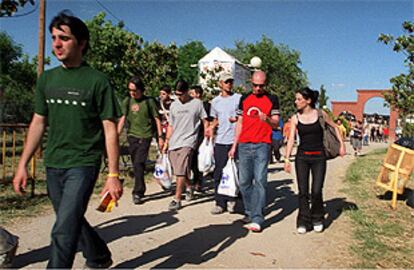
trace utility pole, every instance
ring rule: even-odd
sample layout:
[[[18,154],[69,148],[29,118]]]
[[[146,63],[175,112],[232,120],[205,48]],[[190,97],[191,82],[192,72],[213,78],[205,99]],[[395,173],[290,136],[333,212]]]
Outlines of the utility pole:
[[[44,63],[45,41],[45,12],[46,0],[39,0],[39,23],[38,46],[38,57],[37,76],[40,76],[44,70]],[[35,193],[36,166],[36,159],[42,157],[42,145],[41,143],[38,149],[37,148],[36,154],[32,156],[31,163],[31,175],[30,179],[31,187],[31,197],[34,197]]]
[[[47,0],[39,0],[39,24],[38,45],[38,61],[37,72],[38,78],[40,75],[44,70],[44,62],[45,42],[45,7],[46,3],[44,2]]]

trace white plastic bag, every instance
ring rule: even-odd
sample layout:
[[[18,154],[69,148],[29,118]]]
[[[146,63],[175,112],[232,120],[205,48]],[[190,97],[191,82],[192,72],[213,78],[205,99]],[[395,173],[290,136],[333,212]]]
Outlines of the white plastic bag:
[[[164,154],[160,154],[156,162],[153,175],[156,180],[157,180],[162,187],[166,189],[170,189],[171,188],[172,176],[172,172],[171,165],[169,161],[168,156],[165,152]]]
[[[225,167],[223,169],[221,180],[217,190],[218,194],[225,195],[232,197],[237,197],[239,189],[238,186],[239,186],[238,177],[238,172],[237,167],[233,158],[229,158],[227,162]]]
[[[205,137],[199,148],[198,153],[198,169],[204,176],[211,172],[213,172],[215,167],[214,154],[214,147],[213,143],[212,138],[209,138]]]

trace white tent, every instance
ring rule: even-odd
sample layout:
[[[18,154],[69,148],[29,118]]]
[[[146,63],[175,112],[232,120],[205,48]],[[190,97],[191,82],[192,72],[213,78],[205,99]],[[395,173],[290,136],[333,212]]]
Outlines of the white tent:
[[[247,89],[250,89],[250,85],[251,84],[247,83],[251,73],[249,69],[246,65],[242,63],[234,57],[227,53],[219,47],[216,47],[198,61],[199,75],[199,84],[205,89],[210,91],[214,89],[218,90],[217,84],[219,76],[221,72],[231,72],[234,77],[234,87],[243,87]]]

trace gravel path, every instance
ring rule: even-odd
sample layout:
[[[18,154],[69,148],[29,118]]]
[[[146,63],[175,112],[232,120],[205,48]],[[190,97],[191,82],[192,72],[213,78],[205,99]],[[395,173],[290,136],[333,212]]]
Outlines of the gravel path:
[[[126,190],[118,208],[111,213],[101,213],[96,210],[99,198],[94,195],[87,212],[87,219],[107,242],[113,255],[113,267],[126,268],[208,268],[212,269],[225,268],[340,268],[347,267],[352,263],[348,247],[351,240],[350,222],[342,210],[354,204],[340,190],[346,169],[355,157],[349,154],[343,158],[338,158],[328,162],[328,171],[324,191],[327,214],[327,229],[322,233],[311,232],[301,236],[296,233],[295,224],[297,212],[297,189],[294,176],[283,172],[282,163],[269,166],[268,202],[265,227],[262,233],[252,233],[242,228],[241,219],[244,215],[226,213],[216,216],[210,215],[210,210],[213,205],[213,195],[200,195],[193,201],[183,203],[183,208],[177,213],[167,210],[172,195],[163,193],[158,185],[154,183],[148,184],[147,201],[141,205],[134,205],[131,201],[130,190]],[[24,220],[19,220],[8,225],[7,229],[21,238],[15,261],[16,267],[31,268],[44,268],[47,262],[50,230],[54,221],[54,215],[50,210],[41,216]],[[77,253],[74,268],[82,268],[84,264],[83,254]],[[386,144],[372,144],[362,152],[367,152],[374,148],[386,147]]]

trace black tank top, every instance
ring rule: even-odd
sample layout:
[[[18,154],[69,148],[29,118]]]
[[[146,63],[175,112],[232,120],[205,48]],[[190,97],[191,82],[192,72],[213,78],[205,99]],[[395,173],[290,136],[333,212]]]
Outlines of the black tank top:
[[[307,151],[323,151],[324,148],[323,143],[323,131],[321,125],[320,127],[319,118],[316,122],[309,124],[303,124],[299,121],[299,117],[298,119],[298,124],[297,126],[300,139],[300,143],[298,149],[298,150]]]

